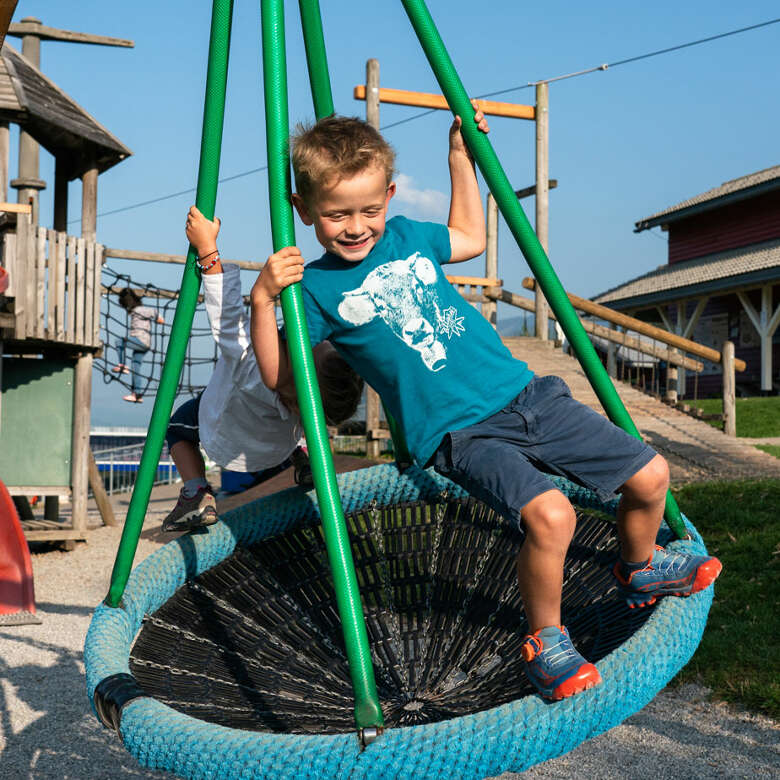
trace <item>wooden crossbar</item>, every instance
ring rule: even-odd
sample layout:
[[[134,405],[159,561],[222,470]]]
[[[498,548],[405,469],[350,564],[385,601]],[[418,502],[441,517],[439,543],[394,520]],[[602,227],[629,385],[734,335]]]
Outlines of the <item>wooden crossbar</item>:
[[[454,285],[465,285],[491,287],[500,287],[504,284],[502,279],[463,276],[447,275],[446,277],[449,282]]]
[[[12,203],[4,202],[0,202],[0,212],[27,214],[32,214],[32,206],[29,204]]]
[[[380,102],[436,109],[449,110],[449,105],[443,95],[386,88],[379,88],[379,98]],[[498,116],[531,120],[535,120],[535,107],[526,105],[487,100],[477,98],[476,102],[478,107],[484,114]],[[366,100],[366,85],[358,85],[354,87],[353,94],[354,99],[361,100]]]

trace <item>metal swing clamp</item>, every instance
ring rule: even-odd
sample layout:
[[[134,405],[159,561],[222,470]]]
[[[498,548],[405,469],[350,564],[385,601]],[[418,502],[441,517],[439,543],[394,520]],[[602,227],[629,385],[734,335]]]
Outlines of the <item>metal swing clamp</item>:
[[[358,734],[362,748],[364,749],[374,742],[379,737],[384,733],[384,727],[371,726],[362,728],[359,730]]]

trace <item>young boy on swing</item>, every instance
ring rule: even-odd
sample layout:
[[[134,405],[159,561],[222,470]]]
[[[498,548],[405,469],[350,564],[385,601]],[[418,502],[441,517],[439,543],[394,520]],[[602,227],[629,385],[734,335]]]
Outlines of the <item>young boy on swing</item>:
[[[456,118],[449,133],[449,165],[452,189],[448,225],[416,222],[399,216],[387,220],[388,205],[395,192],[393,150],[377,131],[361,120],[332,116],[296,133],[291,142],[296,189],[292,200],[304,224],[312,226],[325,254],[306,266],[297,247],[285,247],[271,256],[252,289],[252,342],[264,382],[273,389],[288,381],[291,369],[287,350],[277,331],[272,301],[285,286],[301,280],[310,339],[314,345],[327,338],[378,393],[400,426],[417,464],[434,468],[522,528],[526,535],[518,560],[518,580],[529,629],[522,647],[528,678],[544,697],[560,700],[600,683],[599,672],[575,650],[560,617],[564,559],[576,525],[575,510],[546,474],[559,474],[602,494],[621,493],[617,522],[621,553],[613,573],[629,606],[644,606],[664,595],[688,595],[709,586],[721,571],[718,559],[670,552],[655,546],[669,482],[668,465],[659,454],[574,398],[560,377],[536,377],[524,362],[513,357],[488,322],[448,284],[441,265],[470,259],[485,250],[485,223],[474,163],[460,133],[461,118]],[[489,128],[478,110],[473,119],[484,133]]]

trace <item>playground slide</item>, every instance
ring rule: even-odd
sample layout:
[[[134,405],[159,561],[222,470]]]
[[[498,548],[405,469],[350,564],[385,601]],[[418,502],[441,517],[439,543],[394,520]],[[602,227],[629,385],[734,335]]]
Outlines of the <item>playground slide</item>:
[[[0,480],[0,626],[35,624],[43,622],[36,616],[32,566],[28,546],[13,501],[4,484]]]

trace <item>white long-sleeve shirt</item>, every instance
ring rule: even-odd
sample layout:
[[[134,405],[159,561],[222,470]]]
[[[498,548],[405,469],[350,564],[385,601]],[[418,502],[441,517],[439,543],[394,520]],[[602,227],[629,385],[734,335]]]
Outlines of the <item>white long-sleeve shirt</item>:
[[[235,471],[252,472],[278,465],[292,453],[301,435],[300,418],[288,410],[277,393],[264,385],[252,348],[246,314],[241,293],[239,267],[233,264],[224,264],[222,274],[204,274],[202,278],[206,310],[219,353],[213,374],[201,398],[199,410],[199,434],[202,445],[209,457],[222,467]]]

